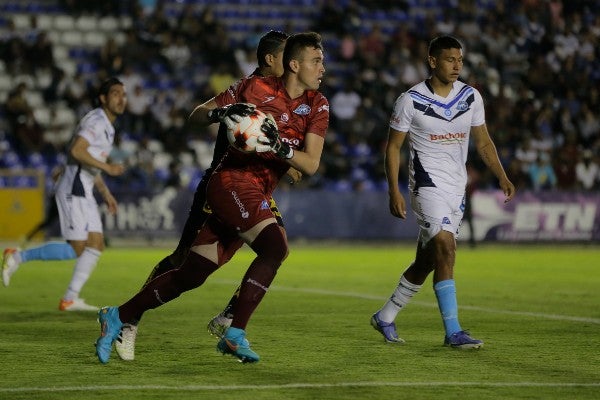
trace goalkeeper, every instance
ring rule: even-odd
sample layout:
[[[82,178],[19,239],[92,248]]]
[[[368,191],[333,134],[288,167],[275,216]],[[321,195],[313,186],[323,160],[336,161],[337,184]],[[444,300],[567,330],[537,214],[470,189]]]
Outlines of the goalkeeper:
[[[162,274],[178,267],[182,264],[192,245],[197,233],[203,225],[211,211],[206,205],[206,188],[213,171],[219,163],[229,145],[227,137],[225,123],[220,123],[213,158],[210,166],[197,186],[189,212],[178,245],[172,253],[161,260],[153,269],[143,286],[144,287],[151,281]],[[282,58],[287,34],[279,31],[270,31],[261,37],[256,50],[257,54],[258,67],[250,76],[281,76],[283,72]],[[129,324],[124,324],[116,343],[116,349],[119,356],[125,360],[133,360],[135,356],[135,343],[139,321],[133,321]],[[225,330],[230,326],[233,316],[233,310],[239,291],[238,286],[226,307],[207,324],[209,332],[221,338]],[[283,220],[274,199],[270,198],[270,207],[285,235]],[[242,105],[227,109],[228,114],[236,111],[241,115],[248,114],[251,110]],[[288,175],[293,183],[297,181],[302,177],[297,170],[290,168]],[[215,114],[215,123],[218,119],[217,114]]]
[[[210,275],[227,262],[245,242],[257,254],[243,277],[231,325],[217,345],[218,352],[231,355],[243,362],[257,362],[261,357],[251,349],[246,336],[246,327],[252,315],[266,293],[288,252],[288,242],[268,204],[273,191],[290,166],[308,175],[314,174],[319,166],[329,120],[329,105],[327,100],[318,90],[325,71],[323,49],[320,35],[313,32],[292,35],[287,39],[283,54],[284,73],[282,77],[249,77],[238,82],[225,91],[196,108],[189,118],[202,125],[246,115],[255,108],[250,104],[258,104],[263,112],[273,115],[262,124],[265,135],[256,153],[243,153],[228,147],[221,161],[212,174],[206,190],[207,202],[212,211],[198,233],[182,266],[158,276],[130,299],[118,307],[103,307],[98,314],[102,333],[96,343],[96,353],[101,363],[107,363],[123,323],[139,320],[145,311],[156,308],[203,284]]]

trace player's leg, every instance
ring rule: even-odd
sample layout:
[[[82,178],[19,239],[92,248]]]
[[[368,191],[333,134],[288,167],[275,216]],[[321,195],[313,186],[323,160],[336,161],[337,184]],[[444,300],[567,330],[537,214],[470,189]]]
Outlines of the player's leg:
[[[257,228],[258,234],[249,246],[256,252],[256,256],[242,280],[239,296],[235,305],[234,315],[231,326],[226,331],[223,337],[217,345],[217,349],[225,354],[232,354],[243,362],[258,362],[259,355],[250,349],[250,345],[246,338],[246,327],[250,318],[262,300],[277,273],[279,267],[288,254],[287,240],[273,218],[262,222]]]
[[[104,240],[102,232],[102,225],[97,204],[94,198],[71,196],[57,193],[56,196],[61,224],[61,231],[64,238],[69,241],[77,256],[72,276],[67,289],[59,303],[59,311],[97,311],[98,307],[87,304],[78,296],[95,268],[104,247]]]
[[[25,250],[20,250],[16,248],[8,248],[4,250],[3,254],[2,271],[2,275],[4,286],[9,286],[10,280],[12,276],[17,271],[21,264],[29,261],[40,260],[44,261],[53,260],[65,260],[77,258],[72,247],[67,242],[49,242],[40,246]]]
[[[204,208],[205,200],[206,183],[207,179],[203,179],[197,187],[193,199],[193,201],[178,244],[175,250],[156,264],[147,278],[142,287],[143,288],[157,277],[182,265],[194,241],[199,230],[206,220],[209,214],[208,210]],[[120,358],[127,361],[134,360],[135,356],[135,343],[137,336],[140,318],[130,323],[123,324],[115,345],[118,354]],[[223,321],[219,320],[214,321],[220,325],[227,323],[227,318]]]
[[[438,190],[434,190],[438,200],[444,200],[444,203],[429,209],[430,215],[435,215],[435,211],[443,214],[437,215],[436,220],[442,222],[438,233],[429,231],[431,239],[426,244],[425,250],[431,258],[434,268],[433,283],[440,313],[443,321],[445,332],[444,345],[463,349],[478,348],[483,346],[483,341],[471,338],[467,332],[462,329],[458,319],[458,310],[455,281],[453,275],[456,256],[456,239],[464,211],[464,196],[442,193]]]
[[[156,308],[178,297],[184,292],[202,285],[209,275],[218,269],[219,263],[219,243],[207,224],[198,234],[206,240],[199,248],[193,247],[181,267],[172,270],[160,275],[150,282],[128,301],[118,307],[106,307],[99,311],[99,320],[101,327],[101,335],[96,342],[96,354],[102,363],[108,362],[112,348],[112,344],[116,341],[124,324],[136,324],[142,317],[145,311]]]
[[[235,305],[239,296],[240,286],[238,286],[234,292],[228,303],[223,310],[209,321],[207,328],[210,333],[220,339],[226,330],[231,324],[234,314]],[[278,208],[275,199],[271,196],[270,203],[270,208],[287,242],[287,236],[281,213]]]

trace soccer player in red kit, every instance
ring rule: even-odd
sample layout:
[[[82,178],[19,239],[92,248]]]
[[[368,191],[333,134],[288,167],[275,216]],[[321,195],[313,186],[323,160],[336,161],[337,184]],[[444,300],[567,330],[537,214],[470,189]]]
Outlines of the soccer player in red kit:
[[[195,109],[189,117],[191,121],[203,125],[246,116],[256,108],[272,116],[261,126],[266,135],[256,153],[243,153],[230,146],[207,186],[207,202],[213,212],[199,232],[186,260],[181,267],[157,277],[133,297],[119,307],[103,307],[98,314],[102,333],[96,343],[96,353],[103,364],[108,362],[113,344],[123,323],[138,320],[146,310],[155,308],[176,298],[182,293],[202,285],[211,274],[228,261],[243,244],[247,243],[257,255],[243,277],[231,326],[217,345],[218,351],[235,356],[242,362],[256,362],[260,357],[250,348],[245,329],[252,314],[263,298],[288,252],[287,240],[269,206],[269,200],[278,182],[291,166],[309,177],[318,170],[329,119],[329,105],[327,99],[317,90],[325,71],[323,51],[320,34],[312,32],[294,34],[287,39],[283,55],[284,73],[282,77],[252,77],[239,81],[228,89]]]

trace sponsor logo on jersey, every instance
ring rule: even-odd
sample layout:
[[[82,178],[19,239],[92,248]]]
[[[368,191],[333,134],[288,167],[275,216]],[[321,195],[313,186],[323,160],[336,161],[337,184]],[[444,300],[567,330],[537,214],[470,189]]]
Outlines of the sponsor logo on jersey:
[[[301,115],[307,115],[309,114],[311,110],[310,106],[309,106],[305,104],[302,104],[296,108],[293,112],[296,114]]]
[[[270,209],[270,207],[267,201],[265,200],[263,200],[260,207],[261,210]]]
[[[448,217],[444,217],[442,220],[442,224],[445,224],[450,225],[451,223],[449,218]]]
[[[231,193],[235,203],[236,203],[240,211],[241,216],[245,219],[249,217],[249,213],[245,208],[245,207],[239,198],[236,192],[234,191],[231,192]]]
[[[468,108],[469,107],[466,101],[460,100],[462,101],[459,101],[456,108],[460,111],[466,111]]]
[[[432,141],[437,141],[442,140],[440,141],[460,140],[464,140],[467,138],[467,134],[462,132],[458,133],[454,133],[436,134],[429,134],[431,142]]]

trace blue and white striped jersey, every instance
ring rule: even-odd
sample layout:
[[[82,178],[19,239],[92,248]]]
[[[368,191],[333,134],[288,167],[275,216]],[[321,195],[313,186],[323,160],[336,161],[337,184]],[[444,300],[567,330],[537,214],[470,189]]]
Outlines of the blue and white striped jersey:
[[[458,194],[464,193],[467,180],[466,163],[468,153],[470,129],[473,126],[482,126],[485,122],[485,115],[482,97],[476,89],[459,81],[455,82],[452,89],[446,98],[436,95],[427,81],[423,81],[401,95],[395,102],[389,126],[396,131],[408,133],[408,138],[410,149],[409,172],[409,189],[414,192],[420,187],[437,187],[447,192]]]

